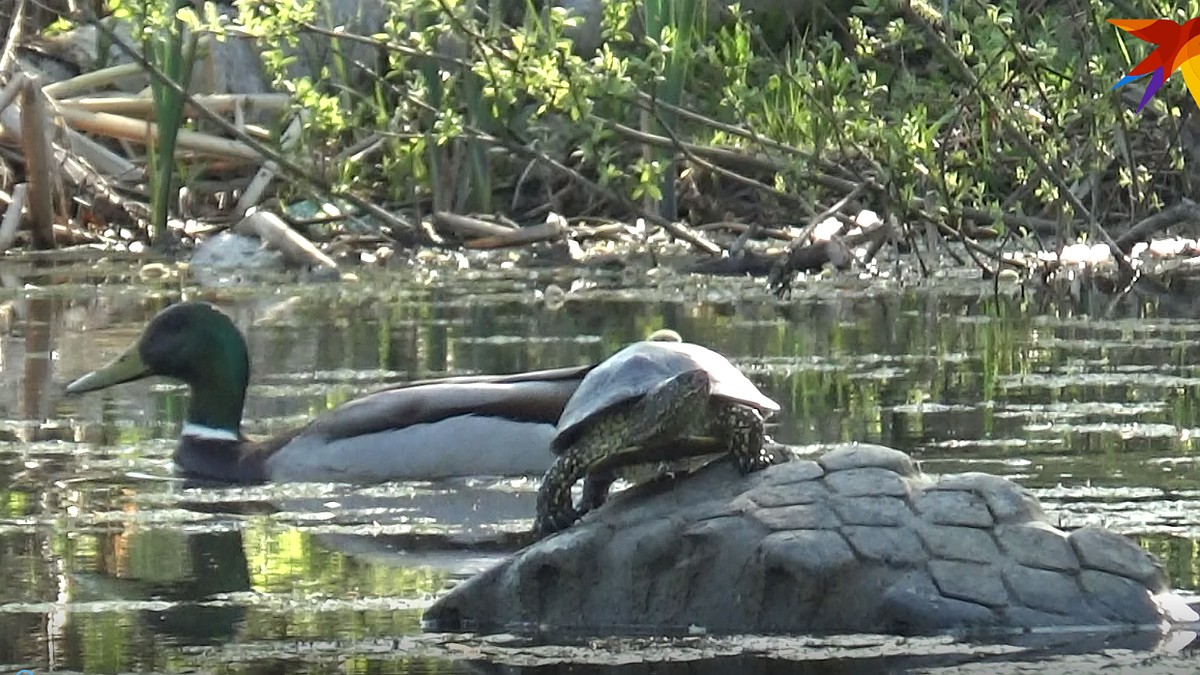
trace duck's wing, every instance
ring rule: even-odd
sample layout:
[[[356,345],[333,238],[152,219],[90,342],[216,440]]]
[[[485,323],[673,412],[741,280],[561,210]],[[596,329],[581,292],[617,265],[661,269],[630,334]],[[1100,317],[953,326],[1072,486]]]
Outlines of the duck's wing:
[[[333,440],[404,428],[417,424],[438,422],[451,417],[472,415],[501,418],[512,421],[556,424],[568,400],[592,365],[497,376],[471,376],[419,381],[381,390],[346,403],[315,419],[301,432]]]

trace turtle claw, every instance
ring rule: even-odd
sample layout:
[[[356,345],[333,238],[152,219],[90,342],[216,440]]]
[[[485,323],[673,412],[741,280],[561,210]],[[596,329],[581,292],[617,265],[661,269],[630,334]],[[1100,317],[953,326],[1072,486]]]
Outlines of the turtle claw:
[[[741,474],[745,475],[751,473],[762,470],[776,463],[775,456],[765,450],[754,457],[737,456],[737,466]]]
[[[752,456],[737,454],[736,458],[738,469],[743,475],[762,470],[777,464],[786,463],[791,460],[786,447],[770,438],[766,437],[758,453]]]
[[[567,510],[552,514],[544,514],[540,515],[535,519],[534,532],[538,537],[546,537],[566,529],[579,520],[582,516],[572,507]]]

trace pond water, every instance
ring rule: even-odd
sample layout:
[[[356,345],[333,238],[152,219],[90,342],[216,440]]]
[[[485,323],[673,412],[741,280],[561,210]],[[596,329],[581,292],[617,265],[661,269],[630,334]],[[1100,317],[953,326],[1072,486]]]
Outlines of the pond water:
[[[122,351],[156,310],[184,298],[218,302],[247,333],[253,368],[245,421],[249,434],[277,433],[370,389],[392,382],[451,374],[505,372],[593,362],[663,326],[728,355],[783,406],[771,433],[779,441],[804,446],[852,440],[882,443],[911,453],[932,473],[980,470],[1007,476],[1033,489],[1063,526],[1104,523],[1164,558],[1175,587],[1194,593],[1200,580],[1200,480],[1195,462],[1200,426],[1200,325],[1187,288],[1114,297],[1092,292],[1025,291],[1015,284],[996,287],[965,274],[919,283],[834,278],[797,287],[792,298],[777,302],[755,282],[651,273],[409,270],[335,284],[273,282],[209,289],[171,269],[138,275],[136,265],[114,264],[111,269],[10,265],[0,279],[0,674],[27,668],[108,673],[135,671],[436,673],[521,672],[913,672],[1001,658],[1008,651],[946,640],[905,641],[867,636],[818,640],[585,641],[557,646],[503,638],[422,635],[418,619],[433,597],[510,552],[503,534],[527,529],[536,482],[517,480],[351,487],[313,484],[246,488],[192,488],[172,479],[169,458],[180,428],[186,391],[170,382],[153,379],[64,400],[62,384]],[[499,503],[484,525],[465,525],[430,508],[450,495],[466,501],[446,512],[465,516]]]

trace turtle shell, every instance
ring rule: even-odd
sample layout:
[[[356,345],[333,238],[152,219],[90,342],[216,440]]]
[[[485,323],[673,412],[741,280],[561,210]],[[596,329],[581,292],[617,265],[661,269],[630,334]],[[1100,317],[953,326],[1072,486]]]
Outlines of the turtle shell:
[[[557,432],[552,444],[553,452],[560,453],[569,447],[592,420],[620,403],[641,397],[668,378],[695,369],[705,370],[712,381],[712,395],[754,406],[766,417],[780,409],[778,404],[763,394],[738,368],[717,352],[693,343],[661,341],[642,341],[631,344],[605,360],[587,374],[566,405],[557,425]]]

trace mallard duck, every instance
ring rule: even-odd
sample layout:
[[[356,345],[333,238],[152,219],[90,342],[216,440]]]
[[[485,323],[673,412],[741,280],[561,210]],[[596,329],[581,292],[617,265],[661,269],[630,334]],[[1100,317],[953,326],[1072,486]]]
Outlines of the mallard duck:
[[[160,374],[188,384],[191,396],[179,443],[172,460],[185,476],[223,482],[305,481],[371,483],[393,480],[430,480],[473,475],[542,475],[554,461],[549,445],[564,406],[592,365],[497,376],[468,376],[414,382],[378,391],[336,407],[302,427],[266,440],[250,441],[240,430],[250,369],[246,340],[228,315],[206,302],[183,302],[164,309],[150,321],[137,341],[110,363],[75,380],[66,387],[67,394],[79,394]]]

